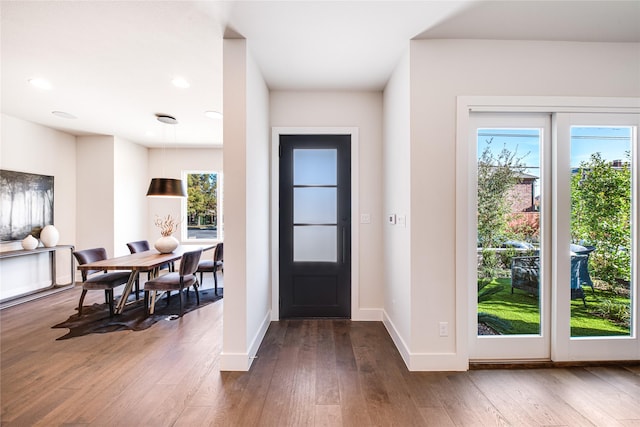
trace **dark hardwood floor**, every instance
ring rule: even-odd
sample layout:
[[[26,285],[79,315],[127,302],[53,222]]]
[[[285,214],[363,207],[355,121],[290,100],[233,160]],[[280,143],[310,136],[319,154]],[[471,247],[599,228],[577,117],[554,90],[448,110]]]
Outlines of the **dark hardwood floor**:
[[[219,358],[222,345],[222,301],[187,314],[180,320],[162,321],[142,332],[116,332],[55,341],[67,331],[50,327],[73,314],[80,294],[78,288],[1,311],[1,426],[9,426],[373,426],[640,426],[640,367],[620,366],[540,369],[475,370],[467,372],[408,372],[381,322],[355,322],[336,320],[309,320],[273,322],[249,372],[219,372]],[[85,304],[101,301],[102,294],[90,291]]]

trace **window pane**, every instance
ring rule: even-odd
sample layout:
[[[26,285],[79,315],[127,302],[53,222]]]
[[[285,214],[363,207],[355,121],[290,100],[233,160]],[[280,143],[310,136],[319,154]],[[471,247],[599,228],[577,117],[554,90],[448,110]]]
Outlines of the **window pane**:
[[[218,177],[217,173],[197,173],[193,174],[187,174],[187,188],[188,194],[186,211],[187,227],[187,239],[216,239],[219,237],[218,228],[218,196],[217,198]]]
[[[337,206],[337,188],[312,187],[310,188],[294,188],[294,223],[301,224],[336,224]]]
[[[544,289],[542,285],[543,274],[540,259],[540,216],[542,199],[540,188],[540,156],[542,144],[542,129],[495,129],[478,129],[477,137],[478,181],[477,206],[478,234],[477,239],[478,335],[541,335],[541,305]]]
[[[293,149],[293,156],[294,178],[293,185],[337,185],[337,149]]]
[[[571,289],[571,337],[630,335],[632,286],[630,286],[632,274],[631,268],[632,230],[631,226],[632,208],[631,190],[632,186],[631,169],[632,127],[605,127],[582,126],[571,128],[571,264],[569,281]]]
[[[294,247],[293,256],[295,262],[309,261],[318,262],[337,262],[337,226],[294,226]]]

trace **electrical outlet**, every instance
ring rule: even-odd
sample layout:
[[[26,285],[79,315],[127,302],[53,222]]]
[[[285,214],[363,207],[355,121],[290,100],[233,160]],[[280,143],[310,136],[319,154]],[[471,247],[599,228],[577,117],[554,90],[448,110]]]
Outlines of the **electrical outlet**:
[[[448,322],[440,322],[439,325],[439,335],[442,337],[447,337],[448,335]]]

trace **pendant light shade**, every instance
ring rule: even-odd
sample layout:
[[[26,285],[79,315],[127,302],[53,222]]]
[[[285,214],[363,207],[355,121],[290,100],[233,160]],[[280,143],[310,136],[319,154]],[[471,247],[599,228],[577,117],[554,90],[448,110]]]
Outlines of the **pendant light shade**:
[[[187,192],[183,182],[179,179],[165,178],[152,178],[147,193],[147,197],[187,197]],[[174,125],[178,123],[177,119],[175,117],[165,114],[156,114],[156,119],[162,123],[170,125]],[[164,161],[164,154],[165,148],[163,145],[163,163]]]
[[[161,178],[152,178],[152,179],[147,192],[147,196],[152,197],[187,197],[186,189],[181,179]]]

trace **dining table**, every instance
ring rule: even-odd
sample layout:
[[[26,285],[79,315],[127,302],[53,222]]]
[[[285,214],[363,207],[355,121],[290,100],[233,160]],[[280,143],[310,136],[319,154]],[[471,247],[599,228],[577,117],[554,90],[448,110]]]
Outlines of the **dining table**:
[[[215,244],[202,244],[200,245],[180,245],[172,253],[161,253],[154,249],[149,250],[79,265],[77,270],[84,271],[94,270],[103,271],[125,270],[131,272],[122,294],[114,311],[114,314],[121,314],[125,307],[129,296],[135,283],[139,276],[140,272],[145,272],[149,274],[150,279],[158,276],[161,266],[167,263],[179,261],[184,253],[200,249],[204,252],[205,251],[215,248]]]

